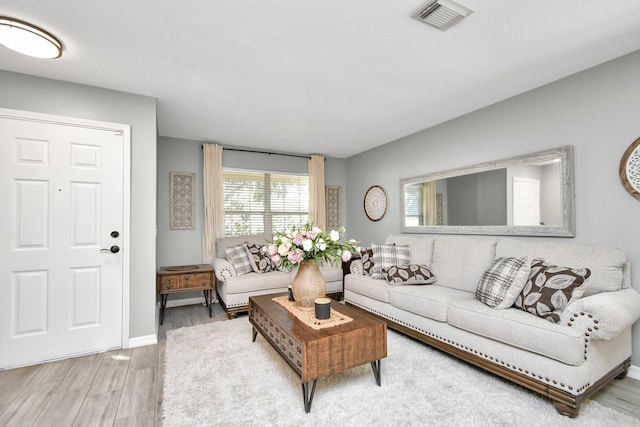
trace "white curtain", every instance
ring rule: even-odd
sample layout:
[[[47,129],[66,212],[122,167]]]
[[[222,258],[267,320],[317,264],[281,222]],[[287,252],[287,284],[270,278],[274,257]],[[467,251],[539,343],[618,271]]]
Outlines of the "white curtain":
[[[436,225],[437,219],[437,211],[436,188],[435,181],[431,181],[423,183],[423,217],[424,225]]]
[[[324,166],[325,158],[319,155],[311,155],[308,161],[309,189],[309,219],[314,225],[324,229],[326,225],[325,190]]]
[[[203,148],[204,162],[203,166],[204,184],[204,223],[203,246],[203,263],[210,264],[216,256],[216,240],[220,237],[224,237],[224,204],[223,189],[222,166],[222,155],[223,149],[222,145],[216,144],[204,144]]]

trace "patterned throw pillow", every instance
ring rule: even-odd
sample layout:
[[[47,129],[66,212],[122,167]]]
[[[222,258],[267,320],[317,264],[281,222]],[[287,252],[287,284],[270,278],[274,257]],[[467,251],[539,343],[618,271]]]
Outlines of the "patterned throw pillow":
[[[573,300],[580,298],[584,293],[588,284],[587,280],[591,274],[590,268],[573,268],[551,265],[541,259],[536,259],[532,262],[530,276],[521,294],[516,298],[515,305],[519,308],[555,323],[559,323],[561,311]]]
[[[393,285],[415,285],[430,284],[436,282],[437,278],[429,271],[425,265],[412,264],[405,266],[394,266],[383,268],[382,273],[388,284]]]
[[[531,268],[530,261],[527,257],[500,257],[495,259],[491,266],[484,272],[478,284],[476,291],[476,298],[488,306],[497,309],[504,309],[512,306],[526,284],[529,277]]]
[[[271,259],[269,255],[266,251],[267,247],[263,245],[251,244],[246,244],[246,253],[250,262],[250,265],[253,271],[257,273],[262,273],[269,272],[277,270],[277,266],[275,264]]]
[[[373,262],[373,253],[371,247],[365,248],[360,248],[359,253],[360,251],[360,256],[362,261],[363,269],[363,275],[371,275],[374,263]]]
[[[375,279],[384,279],[384,275],[381,273],[383,268],[395,266],[407,266],[410,262],[410,248],[407,244],[402,246],[393,244],[387,245],[380,245],[372,243],[371,247],[373,254],[373,262],[374,264],[371,273],[371,277]]]
[[[226,259],[232,264],[238,276],[248,273],[253,271],[251,263],[244,244],[232,247],[225,250],[226,255]]]

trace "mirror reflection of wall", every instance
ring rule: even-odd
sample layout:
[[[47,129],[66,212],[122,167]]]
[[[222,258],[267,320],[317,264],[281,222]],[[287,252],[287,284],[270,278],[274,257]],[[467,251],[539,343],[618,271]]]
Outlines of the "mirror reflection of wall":
[[[408,226],[437,225],[468,226],[531,225],[562,225],[562,194],[560,165],[559,160],[537,164],[499,169],[409,185],[405,189],[406,217]],[[438,194],[443,199],[437,200]]]
[[[404,232],[449,232],[514,234],[537,235],[573,235],[573,210],[572,151],[570,146],[474,166],[401,180],[401,185],[404,196],[403,204],[404,214],[402,226]]]

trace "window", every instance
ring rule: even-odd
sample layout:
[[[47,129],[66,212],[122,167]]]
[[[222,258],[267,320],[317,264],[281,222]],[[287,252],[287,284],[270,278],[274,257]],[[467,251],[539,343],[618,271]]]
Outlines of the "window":
[[[294,225],[300,225],[308,221],[309,184],[307,175],[301,175],[252,171],[223,169],[223,183],[225,218],[225,236],[271,233],[276,230],[281,230]]]

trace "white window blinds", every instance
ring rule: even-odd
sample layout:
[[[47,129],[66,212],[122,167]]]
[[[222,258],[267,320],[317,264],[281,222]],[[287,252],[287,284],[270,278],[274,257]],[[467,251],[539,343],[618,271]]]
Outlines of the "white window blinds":
[[[308,207],[309,191],[308,176],[300,175],[239,170],[223,170],[223,183],[225,218],[225,236],[270,233],[296,225],[300,225],[308,220]]]

